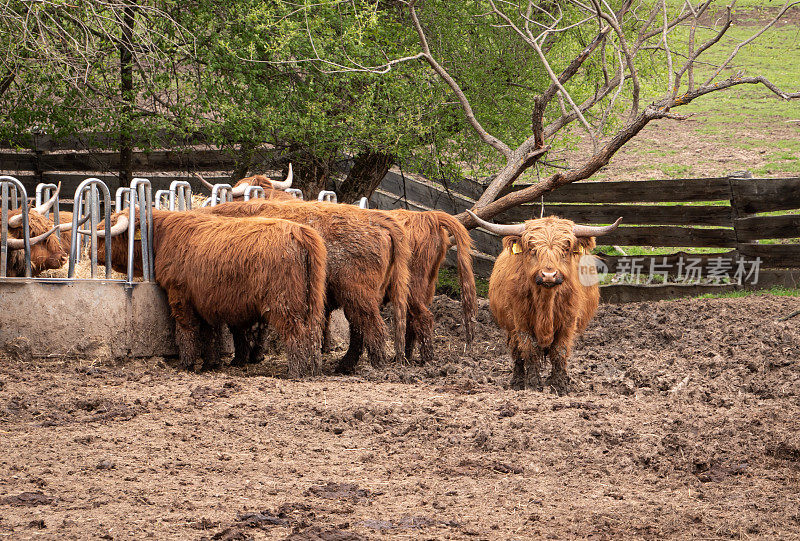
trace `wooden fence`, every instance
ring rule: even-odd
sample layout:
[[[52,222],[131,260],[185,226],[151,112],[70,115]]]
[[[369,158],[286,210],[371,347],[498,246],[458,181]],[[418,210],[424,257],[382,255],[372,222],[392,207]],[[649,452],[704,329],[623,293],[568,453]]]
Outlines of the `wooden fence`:
[[[793,287],[800,286],[800,214],[763,215],[770,212],[800,210],[800,178],[774,179],[758,179],[732,176],[715,178],[616,182],[580,182],[564,186],[544,196],[544,201],[516,207],[495,217],[496,223],[514,223],[542,216],[556,215],[584,224],[608,224],[622,216],[624,224],[601,240],[604,245],[641,246],[677,249],[668,255],[640,256],[633,257],[601,255],[609,273],[630,272],[632,264],[646,275],[654,268],[659,274],[676,277],[685,276],[688,261],[698,276],[720,275],[726,268],[733,276],[738,266],[760,259],[759,286],[783,285]],[[378,208],[439,209],[454,215],[472,207],[485,188],[485,184],[467,179],[442,185],[392,169],[371,199]],[[479,228],[470,232],[477,251],[474,258],[476,274],[486,277],[490,274],[496,256],[502,248],[501,238]],[[719,290],[719,286],[691,286],[671,285],[657,293],[644,294],[640,285],[635,295],[674,296],[684,291],[688,294]],[[690,254],[677,250],[682,247],[709,248],[716,253]],[[528,186],[523,184],[509,188],[516,191]],[[775,243],[762,243],[766,239],[780,239]]]
[[[24,135],[12,141],[0,141],[0,171],[17,177],[30,193],[32,187],[41,182],[50,183],[62,182],[62,194],[68,198],[85,178],[92,176],[99,178],[105,182],[113,193],[120,185],[120,153],[109,149],[116,143],[113,138],[103,133],[87,133],[62,139],[46,135]],[[135,150],[132,155],[133,175],[150,179],[154,189],[164,189],[174,180],[189,181],[194,193],[208,192],[194,175],[197,171],[212,183],[229,182],[228,172],[233,170],[236,164],[237,150],[232,148],[218,148],[210,145],[200,136],[177,137],[171,134],[163,133],[153,138],[173,146],[167,149]],[[254,161],[268,160],[276,152],[268,146],[254,150]]]
[[[764,215],[769,212],[800,210],[800,178],[776,179],[731,177],[628,182],[579,182],[562,187],[544,196],[544,203],[522,205],[494,217],[498,223],[515,223],[543,215],[557,215],[585,224],[607,224],[622,216],[624,225],[601,240],[608,245],[664,247],[677,249],[671,255],[639,257],[633,262],[643,269],[657,268],[670,275],[680,275],[688,259],[701,268],[702,275],[720,267],[735,268],[741,258],[761,258],[761,285],[779,284],[796,287],[800,284],[800,242],[762,243],[762,239],[797,239],[800,235],[800,214]],[[22,181],[31,196],[38,182],[61,182],[63,198],[67,201],[80,182],[89,176],[99,177],[114,192],[119,186],[119,153],[109,150],[114,141],[103,134],[88,134],[62,140],[47,136],[29,136],[13,141],[0,141],[0,172],[12,174]],[[215,148],[195,136],[182,139],[179,150],[136,151],[133,155],[134,175],[150,178],[154,190],[167,188],[172,180],[187,180],[196,194],[206,192],[193,173],[199,172],[212,182],[227,182],[236,160],[236,150]],[[373,208],[438,209],[454,215],[472,207],[486,185],[470,178],[441,184],[394,169],[387,174],[371,201]],[[470,231],[477,251],[474,255],[476,275],[488,277],[502,244],[497,236],[479,228]],[[719,286],[671,286],[659,288],[660,293],[644,294],[641,286],[631,295],[642,298],[700,293],[707,289],[717,291]],[[603,260],[609,272],[621,272],[630,269],[632,258],[604,255]],[[680,247],[703,247],[717,251],[710,254],[685,254]],[[266,148],[256,150],[257,159],[269,159],[274,150]],[[508,188],[503,194],[527,187],[523,184]],[[161,137],[166,141],[176,141],[168,134]]]

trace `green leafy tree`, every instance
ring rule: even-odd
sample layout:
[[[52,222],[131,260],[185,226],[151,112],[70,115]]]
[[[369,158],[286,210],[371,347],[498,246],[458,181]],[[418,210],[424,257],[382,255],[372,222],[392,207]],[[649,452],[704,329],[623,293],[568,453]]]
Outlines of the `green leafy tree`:
[[[719,45],[732,23],[731,6],[722,6],[718,24],[703,25],[715,0],[677,2],[617,0],[476,1],[456,4],[434,0],[396,2],[402,12],[402,25],[416,36],[416,46],[393,56],[387,49],[370,62],[353,62],[319,48],[305,58],[318,63],[321,70],[332,64],[340,71],[378,74],[391,79],[400,65],[425,63],[438,82],[448,87],[461,116],[439,148],[439,155],[462,160],[480,144],[485,152],[475,151],[477,168],[494,170],[492,178],[473,209],[480,217],[489,218],[512,207],[538,199],[543,194],[565,184],[588,178],[609,162],[613,155],[654,119],[687,119],[676,111],[696,99],[745,84],[760,85],[783,99],[797,99],[800,93],[783,91],[760,74],[725,73],[740,49],[766,33],[797,2],[787,1],[770,22],[733,48],[724,62],[699,76],[705,53]],[[592,141],[593,151],[580,163],[557,163],[555,151],[574,142],[581,133]],[[543,177],[530,187],[502,195],[504,189],[533,168]],[[458,217],[470,228],[475,222],[466,212]],[[307,29],[307,41],[319,41],[312,29]]]

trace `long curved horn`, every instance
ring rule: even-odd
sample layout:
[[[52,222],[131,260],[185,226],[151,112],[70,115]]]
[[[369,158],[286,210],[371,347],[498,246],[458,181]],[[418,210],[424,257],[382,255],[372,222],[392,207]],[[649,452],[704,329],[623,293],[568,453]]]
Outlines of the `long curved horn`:
[[[212,190],[214,185],[210,183],[202,177],[199,173],[195,172],[193,173],[208,189]]]
[[[34,237],[30,239],[30,246],[37,244],[48,237],[53,233],[59,230],[59,226],[55,226],[47,232],[38,236]],[[7,238],[7,244],[10,249],[24,249],[24,240],[15,238]]]
[[[125,214],[121,214],[118,218],[116,224],[111,227],[110,234],[111,237],[115,237],[128,230],[129,222],[129,217]],[[104,230],[97,229],[97,236],[100,238],[105,238],[106,234]],[[91,235],[91,231],[81,229],[79,232],[85,235]]]
[[[9,218],[8,221],[8,226],[11,227],[18,227],[21,225],[23,216],[21,211],[20,213],[16,215]]]
[[[233,187],[231,191],[233,197],[242,197],[244,194],[246,190],[250,185],[250,184],[246,182]]]
[[[293,172],[292,165],[290,162],[289,166],[289,170],[286,179],[282,181],[278,181],[270,180],[273,189],[286,190],[292,186],[293,178]]]
[[[59,182],[56,190],[49,200],[29,210],[35,211],[43,215],[50,210],[58,199],[61,186],[61,182]],[[22,211],[20,213],[8,219],[8,223],[9,227],[19,227],[22,222]]]
[[[478,222],[478,225],[487,230],[502,236],[515,235],[521,235],[525,228],[525,224],[515,224],[511,225],[499,224],[493,224],[482,219],[469,210],[465,211]]]
[[[588,226],[575,224],[573,228],[573,234],[577,237],[596,237],[604,235],[617,229],[622,220],[622,216],[616,220],[614,224],[607,226]]]

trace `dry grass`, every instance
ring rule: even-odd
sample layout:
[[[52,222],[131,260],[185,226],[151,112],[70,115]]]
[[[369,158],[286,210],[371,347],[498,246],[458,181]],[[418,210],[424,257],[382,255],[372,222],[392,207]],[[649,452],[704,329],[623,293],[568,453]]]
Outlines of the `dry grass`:
[[[91,279],[91,268],[88,250],[84,250],[79,261],[76,265],[74,278],[79,279]],[[68,264],[66,264],[58,269],[47,270],[38,275],[39,278],[68,278]],[[105,267],[99,261],[96,274],[94,279],[106,279]],[[112,269],[109,279],[120,280],[127,280],[127,275],[124,273],[120,273]],[[135,277],[133,281],[141,281],[141,277]]]

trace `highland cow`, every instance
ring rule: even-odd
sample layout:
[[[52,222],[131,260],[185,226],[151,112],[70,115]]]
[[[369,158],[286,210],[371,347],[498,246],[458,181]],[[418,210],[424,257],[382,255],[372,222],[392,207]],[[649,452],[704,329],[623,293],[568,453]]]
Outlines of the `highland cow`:
[[[54,227],[51,221],[44,217],[51,207],[56,203],[61,185],[50,199],[38,206],[29,209],[28,216],[30,243],[30,253],[32,276],[37,275],[45,270],[60,268],[66,262],[68,255],[59,241],[59,235],[54,233],[60,230],[63,231],[64,227]],[[6,273],[7,277],[25,277],[23,226],[22,209],[16,209],[9,212],[8,219],[8,256]]]
[[[466,229],[461,223],[449,214],[439,211],[410,211],[398,209],[387,212],[400,220],[407,230],[412,254],[410,265],[410,287],[405,346],[407,359],[412,360],[416,340],[420,345],[420,362],[425,363],[432,361],[434,355],[433,342],[434,319],[429,309],[434,297],[439,270],[450,244],[449,237],[452,236],[458,251],[457,259],[466,343],[472,343],[472,323],[477,307],[475,283],[472,267],[471,251],[472,241]]]
[[[490,278],[489,291],[490,309],[500,327],[506,330],[508,344],[514,365],[511,388],[542,390],[540,369],[545,356],[550,358],[551,371],[546,383],[559,394],[567,393],[569,381],[567,364],[576,335],[583,332],[596,311],[599,301],[599,292],[593,260],[582,259],[595,247],[595,237],[611,232],[618,226],[621,219],[611,226],[593,227],[578,225],[569,220],[552,217],[531,220],[515,225],[499,225],[484,221],[468,211],[484,229],[503,235],[503,250],[497,258]]]
[[[294,196],[284,191],[292,186],[293,178],[293,173],[291,164],[290,163],[286,179],[282,181],[276,181],[269,178],[264,175],[255,175],[240,179],[232,188],[232,196],[234,201],[243,201],[246,189],[250,186],[260,186],[264,191],[263,199],[286,200],[291,200],[296,198]],[[201,175],[194,173],[197,177],[209,190],[213,190],[214,185],[205,180]]]
[[[288,220],[261,218],[224,218],[196,212],[176,212],[153,210],[153,245],[155,280],[165,290],[176,326],[175,333],[181,361],[186,368],[193,367],[201,352],[200,336],[208,337],[203,368],[219,365],[220,359],[219,340],[221,325],[228,325],[234,333],[258,323],[266,324],[282,336],[288,361],[288,377],[294,378],[317,373],[324,307],[326,252],[323,240],[314,229]],[[128,260],[128,210],[112,214],[112,268],[126,273]],[[141,241],[135,244],[135,271],[141,276]],[[101,242],[98,248],[98,260],[104,261],[105,247]],[[246,342],[236,341],[235,348],[247,348]],[[236,351],[238,356],[247,356],[248,352]]]
[[[353,206],[328,203],[308,203],[297,200],[290,202],[279,202],[258,199],[246,202],[225,203],[195,211],[224,216],[260,216],[281,218],[309,225],[320,233],[328,249],[326,315],[340,306],[350,325],[350,342],[348,350],[338,364],[337,371],[341,373],[352,373],[364,348],[372,365],[380,366],[385,358],[386,326],[380,314],[380,305],[387,294],[393,306],[395,357],[398,361],[403,360],[408,293],[410,252],[404,228],[396,219],[381,211],[364,210]]]

